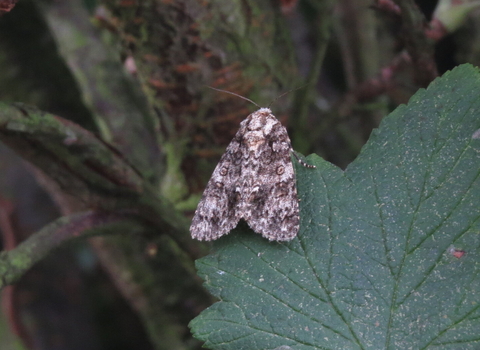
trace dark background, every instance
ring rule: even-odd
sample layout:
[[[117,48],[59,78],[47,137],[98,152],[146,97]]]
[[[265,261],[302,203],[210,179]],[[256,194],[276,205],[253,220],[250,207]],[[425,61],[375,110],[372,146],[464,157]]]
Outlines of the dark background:
[[[275,101],[271,109],[288,128],[294,149],[305,154],[316,153],[344,169],[351,162],[384,116],[437,76],[461,63],[478,64],[480,11],[472,11],[455,31],[440,32],[434,37],[427,35],[437,1],[404,1],[404,8],[397,12],[394,2],[341,0],[335,1],[217,1],[71,1],[67,2],[20,0],[11,10],[0,16],[0,101],[4,103],[23,102],[76,123],[114,146],[162,196],[187,218],[191,217],[201,193],[215,165],[239,124],[255,107],[238,98],[209,90],[206,85],[235,92],[266,106],[282,93],[307,84]],[[37,264],[15,284],[2,289],[0,323],[0,349],[59,349],[195,349],[202,345],[192,339],[187,327],[188,322],[212,301],[193,273],[193,260],[181,257],[169,238],[159,232],[155,236],[123,235],[69,241]],[[10,250],[59,216],[85,209],[85,205],[58,195],[49,181],[56,182],[56,174],[44,174],[0,142],[0,248]]]

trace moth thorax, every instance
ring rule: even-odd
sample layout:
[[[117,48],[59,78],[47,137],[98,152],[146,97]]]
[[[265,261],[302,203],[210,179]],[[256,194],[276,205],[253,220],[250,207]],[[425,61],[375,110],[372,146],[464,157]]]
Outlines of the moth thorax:
[[[252,150],[256,150],[257,149],[265,143],[265,136],[264,138],[263,133],[260,129],[259,131],[250,131],[248,134],[248,138],[247,136],[244,140],[248,149]]]
[[[264,136],[268,136],[271,132],[274,126],[274,125],[278,123],[278,120],[270,114],[266,115],[260,115],[256,112],[252,117],[247,126],[249,132],[261,131],[262,134],[264,138]]]

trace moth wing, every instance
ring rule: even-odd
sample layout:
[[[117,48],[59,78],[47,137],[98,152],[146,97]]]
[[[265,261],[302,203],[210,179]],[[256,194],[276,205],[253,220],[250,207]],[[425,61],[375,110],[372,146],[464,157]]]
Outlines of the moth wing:
[[[257,171],[256,178],[248,202],[248,209],[245,218],[251,228],[270,240],[287,241],[293,239],[299,231],[299,207],[294,169],[291,160],[291,145],[285,128],[279,124],[273,131],[271,142],[264,143],[260,161],[262,165]]]
[[[240,148],[240,144],[236,137],[227,148],[216,167],[205,189],[197,208],[191,224],[190,230],[192,238],[200,240],[214,240],[231,231],[237,225],[240,218],[237,212],[237,208],[238,196],[236,192],[236,184],[240,176],[241,168],[237,163],[241,161]]]

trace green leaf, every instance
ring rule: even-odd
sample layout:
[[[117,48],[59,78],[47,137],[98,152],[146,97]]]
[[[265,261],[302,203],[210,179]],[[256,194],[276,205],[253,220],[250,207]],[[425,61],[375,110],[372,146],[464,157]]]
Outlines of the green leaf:
[[[197,261],[198,271],[210,292],[221,300],[193,319],[190,325],[194,335],[212,349],[296,349],[480,349],[480,75],[478,69],[465,64],[435,80],[428,89],[417,92],[407,106],[398,107],[375,131],[360,155],[344,172],[314,155],[307,160],[318,169],[307,169],[297,165],[297,177],[302,216],[300,234],[289,243],[269,242],[244,227],[215,242],[213,254]]]

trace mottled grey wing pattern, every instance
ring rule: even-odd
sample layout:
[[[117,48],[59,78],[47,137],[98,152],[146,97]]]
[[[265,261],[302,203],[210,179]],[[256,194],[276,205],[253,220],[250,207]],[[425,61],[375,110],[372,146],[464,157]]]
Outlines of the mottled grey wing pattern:
[[[267,108],[263,108],[249,115],[241,124],[239,130],[221,158],[210,179],[195,213],[190,230],[193,238],[201,240],[214,240],[227,233],[235,227],[241,218],[245,219],[252,229],[270,240],[292,240],[299,231],[299,212],[295,176],[290,156],[292,150],[289,138],[286,130]]]
[[[242,170],[242,178],[251,179],[251,183],[243,185],[244,195],[241,202],[246,203],[245,208],[241,215],[255,232],[262,234],[267,239],[280,241],[291,240],[297,235],[299,228],[299,208],[296,185],[296,180],[291,157],[292,150],[286,129],[277,121],[266,138],[266,142],[260,146],[262,156],[255,162],[247,162]]]
[[[192,237],[199,240],[214,240],[231,231],[238,223],[240,219],[239,213],[236,209],[238,200],[238,196],[236,190],[236,186],[241,174],[241,170],[239,152],[240,144],[237,137],[241,130],[239,130],[236,135],[227,148],[216,167],[206,187],[196,210],[190,229]]]

